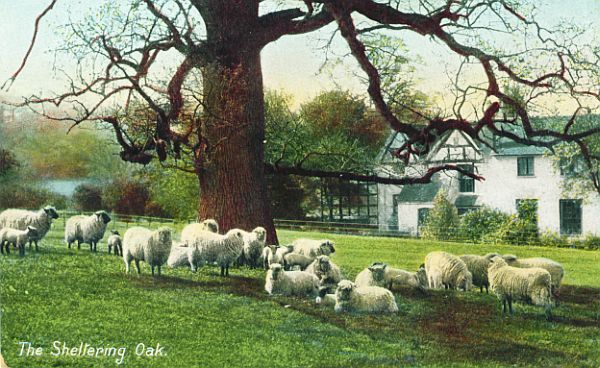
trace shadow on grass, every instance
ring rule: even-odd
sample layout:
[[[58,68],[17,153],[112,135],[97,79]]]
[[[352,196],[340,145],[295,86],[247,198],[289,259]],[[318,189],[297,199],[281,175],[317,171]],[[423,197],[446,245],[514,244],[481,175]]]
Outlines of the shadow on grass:
[[[558,300],[562,303],[580,304],[587,305],[591,305],[595,303],[600,303],[600,288],[596,288],[581,286],[566,285],[562,285],[559,290]]]

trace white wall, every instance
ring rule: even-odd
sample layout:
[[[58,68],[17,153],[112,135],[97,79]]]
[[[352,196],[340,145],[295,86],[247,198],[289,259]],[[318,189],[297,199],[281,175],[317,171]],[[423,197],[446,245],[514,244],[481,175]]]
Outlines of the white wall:
[[[403,203],[399,204],[398,209],[398,227],[399,231],[406,232],[413,236],[418,236],[418,210],[421,208],[432,208],[433,206],[431,203],[413,202],[411,203]]]
[[[403,186],[380,184],[378,184],[378,217],[379,229],[383,231],[390,230],[398,230],[397,220],[393,212],[393,195],[399,194]]]

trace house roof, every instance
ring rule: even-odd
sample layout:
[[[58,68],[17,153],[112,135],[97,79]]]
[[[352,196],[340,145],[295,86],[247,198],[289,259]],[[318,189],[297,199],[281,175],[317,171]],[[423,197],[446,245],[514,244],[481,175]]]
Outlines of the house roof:
[[[549,152],[547,148],[534,146],[519,145],[514,147],[501,147],[497,148],[495,155],[500,156],[513,156],[534,155],[541,155],[547,152]]]
[[[442,185],[440,181],[436,181],[426,184],[412,185],[408,185],[404,186],[398,197],[398,202],[432,202]]]
[[[472,207],[476,206],[476,204],[478,197],[477,195],[460,195],[456,198],[455,203],[454,203],[456,207]]]

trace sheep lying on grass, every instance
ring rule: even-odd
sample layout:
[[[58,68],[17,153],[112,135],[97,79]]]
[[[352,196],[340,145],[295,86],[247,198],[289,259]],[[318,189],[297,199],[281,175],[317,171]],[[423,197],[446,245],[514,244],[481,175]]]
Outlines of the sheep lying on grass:
[[[78,250],[81,248],[81,243],[86,243],[90,244],[90,251],[97,252],[97,243],[103,238],[107,225],[111,220],[110,216],[104,211],[98,211],[89,216],[81,215],[73,216],[67,220],[65,228],[65,241],[70,249],[73,242],[77,241]]]
[[[222,235],[206,231],[201,231],[194,234],[187,241],[188,247],[193,248],[188,253],[188,260],[193,272],[195,272],[197,267],[209,263],[214,262],[221,267],[221,276],[229,276],[229,268],[240,256],[244,245],[243,230],[237,229],[233,229],[228,231],[225,235]]]
[[[122,256],[123,255],[122,250],[122,239],[118,231],[114,230],[113,230],[107,241],[108,249],[108,254],[111,254],[112,249],[114,248],[114,254],[118,256]]]
[[[425,261],[425,268],[428,280],[429,288],[437,289],[443,287],[447,289],[468,291],[471,287],[472,283],[472,275],[468,270],[467,265],[459,258],[449,253],[437,251],[427,254]]]
[[[29,238],[29,245],[31,249],[32,243],[35,243],[35,249],[38,250],[38,243],[47,233],[50,229],[53,220],[59,217],[55,207],[47,206],[37,211],[32,211],[17,209],[7,209],[0,214],[0,228],[11,228],[19,230],[24,230],[29,226],[35,227],[37,230],[37,234]]]
[[[357,287],[375,286],[384,287],[388,286],[389,284],[385,279],[385,269],[387,268],[387,264],[379,262],[377,262],[363,270],[356,276],[355,283]]]
[[[335,293],[330,293],[327,287],[321,287],[319,290],[319,296],[318,296],[315,301],[317,305],[318,304],[326,306],[335,306],[336,302],[336,297]],[[337,290],[337,286],[336,284],[336,288]]]
[[[424,265],[421,265],[418,271],[414,272],[388,267],[386,268],[384,276],[386,283],[389,279],[389,284],[388,288],[391,290],[407,289],[424,290],[428,287],[428,281]]]
[[[302,254],[291,252],[293,253],[288,253],[284,255],[284,270],[293,270],[297,266],[300,270],[304,270],[313,262],[313,258],[306,256]]]
[[[495,257],[500,255],[496,253],[489,253],[483,256],[470,254],[463,255],[459,258],[466,264],[467,268],[472,275],[473,281],[474,286],[480,287],[480,292],[484,292],[483,291],[484,286],[487,294],[489,287],[488,272],[488,268],[491,262],[491,258]]]
[[[314,260],[317,256],[322,255],[329,255],[335,252],[334,243],[329,240],[317,240],[301,238],[302,239],[297,239],[292,243],[293,247],[293,252],[312,258]]]
[[[272,263],[278,263],[282,265],[284,264],[284,256],[289,253],[293,252],[293,245],[285,245],[287,246],[282,246],[277,248],[274,254],[273,258]]]
[[[177,243],[172,246],[169,256],[167,260],[167,266],[171,268],[185,267],[190,266],[189,257],[189,253],[193,251],[193,248],[189,247],[184,243]]]
[[[238,264],[241,265],[246,265],[252,268],[256,268],[260,267],[260,261],[263,249],[265,247],[266,237],[266,230],[262,227],[257,227],[250,232],[243,231],[244,244],[241,256],[239,257]]]
[[[550,259],[541,257],[525,258],[518,258],[514,255],[504,255],[503,257],[507,264],[514,267],[524,268],[528,268],[537,267],[542,268],[548,271],[552,278],[552,288],[554,294],[560,287],[564,274],[564,270],[563,266],[559,263]]]
[[[357,287],[356,284],[348,280],[342,280],[338,285],[336,292],[336,303],[334,309],[337,313],[347,312],[368,313],[396,313],[398,309],[394,296],[391,291],[381,287],[373,286]]]
[[[195,234],[204,231],[215,233],[219,233],[219,228],[218,224],[215,220],[211,219],[207,219],[199,223],[195,223],[189,224],[185,226],[181,233],[181,240],[184,246],[195,238]]]
[[[339,267],[332,262],[328,256],[323,255],[316,258],[306,269],[305,271],[314,274],[319,279],[320,283],[321,289],[325,289],[326,292],[333,292],[342,278],[342,275]]]
[[[24,256],[25,252],[25,246],[29,240],[33,237],[37,236],[37,229],[32,226],[27,226],[26,230],[20,230],[9,228],[4,228],[0,230],[0,252],[4,255],[4,244],[6,247],[6,255],[11,254],[9,249],[11,244],[19,249],[20,256]]]
[[[507,313],[507,305],[511,314],[513,313],[512,304],[513,301],[522,302],[544,307],[547,319],[551,319],[551,310],[553,303],[551,291],[551,275],[547,270],[540,268],[521,268],[509,266],[502,257],[492,257],[488,271],[488,275],[491,288],[501,302],[503,307],[503,313]]]
[[[293,295],[302,296],[307,295],[313,297],[318,296],[319,288],[319,280],[315,275],[302,271],[285,271],[281,264],[273,263],[267,273],[265,281],[265,290],[270,294]]]
[[[127,230],[123,238],[123,257],[126,268],[126,273],[129,273],[131,261],[135,260],[136,267],[139,275],[140,271],[139,261],[146,261],[151,267],[152,274],[154,277],[154,270],[157,266],[159,277],[161,273],[161,266],[166,262],[169,255],[172,244],[172,236],[171,229],[167,227],[162,227],[155,231],[150,230],[142,227],[132,227]]]

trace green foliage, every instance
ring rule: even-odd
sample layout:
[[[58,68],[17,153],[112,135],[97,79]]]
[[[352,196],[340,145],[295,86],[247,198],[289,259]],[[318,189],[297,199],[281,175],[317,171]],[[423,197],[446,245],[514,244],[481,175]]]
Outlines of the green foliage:
[[[114,180],[103,188],[102,199],[103,205],[106,210],[113,211],[120,214],[133,215],[144,215],[146,212],[146,207],[150,200],[149,184],[147,183],[124,177]]]
[[[430,210],[424,225],[423,226],[422,235],[424,239],[437,240],[447,240],[452,239],[456,236],[456,232],[459,226],[460,221],[458,213],[456,208],[448,199],[445,191],[440,190],[433,201],[434,207]]]
[[[540,233],[539,238],[539,243],[544,246],[559,247],[568,247],[570,244],[568,237],[560,234],[555,231],[545,230]]]
[[[37,186],[24,184],[20,182],[14,182],[8,184],[4,183],[0,184],[0,208],[11,208],[38,209],[46,205],[52,205],[59,209],[63,209],[67,207],[67,197],[52,192],[46,189]]]
[[[144,175],[147,179],[150,186],[150,195],[153,205],[147,208],[147,214],[153,213],[156,216],[160,211],[167,217],[176,219],[187,220],[196,217],[199,203],[199,188],[198,179],[195,174],[172,168],[163,168],[157,163],[152,163],[143,170]]]
[[[81,184],[76,187],[72,197],[72,205],[75,210],[80,211],[96,211],[102,209],[102,189],[99,185],[85,184]]]
[[[471,211],[461,216],[460,221],[459,236],[461,239],[470,241],[476,243],[487,241],[509,220],[509,215],[504,213],[499,210],[487,207],[483,207],[474,211]]]

